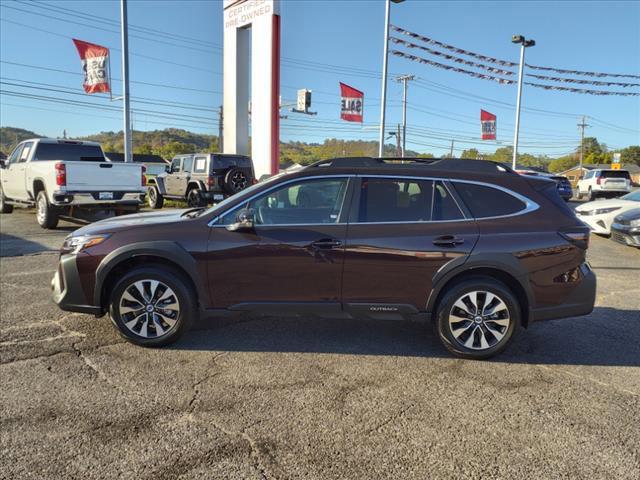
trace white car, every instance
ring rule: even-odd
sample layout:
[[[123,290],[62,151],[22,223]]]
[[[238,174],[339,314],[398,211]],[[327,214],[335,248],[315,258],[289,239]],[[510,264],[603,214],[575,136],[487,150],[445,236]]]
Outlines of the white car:
[[[577,185],[577,197],[581,199],[584,195],[591,201],[599,197],[613,197],[625,194],[631,191],[631,178],[628,170],[598,169],[594,169],[587,172],[582,179],[580,179]]]
[[[9,158],[0,163],[0,213],[5,214],[11,213],[14,207],[36,207],[36,219],[42,228],[55,228],[60,216],[72,216],[78,209],[89,210],[111,210],[121,213],[138,210],[146,194],[144,167],[140,164],[111,162],[107,160],[99,143],[58,139],[33,139],[20,142]]]
[[[611,235],[611,226],[615,217],[629,210],[640,207],[640,190],[635,191],[616,199],[592,201],[582,204],[575,209],[576,214],[579,219],[589,226],[594,233],[604,235]]]

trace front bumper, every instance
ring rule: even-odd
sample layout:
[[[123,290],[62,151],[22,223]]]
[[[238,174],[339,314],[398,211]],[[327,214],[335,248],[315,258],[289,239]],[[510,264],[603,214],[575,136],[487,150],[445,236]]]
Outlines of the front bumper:
[[[594,233],[602,235],[610,235],[610,226],[608,226],[603,216],[599,215],[581,215],[580,212],[576,211],[576,215],[578,219],[586,224],[591,230]]]
[[[84,292],[82,288],[76,262],[76,256],[68,254],[61,255],[58,268],[51,282],[53,300],[62,310],[74,312],[93,314],[99,316],[104,313],[101,307],[87,304]]]
[[[611,238],[617,242],[623,244],[638,247],[640,247],[640,227],[632,227],[628,225],[623,225],[615,223],[611,225]]]
[[[80,206],[109,208],[125,206],[138,206],[144,203],[146,191],[128,192],[89,192],[67,191],[53,192],[53,204],[57,206]],[[112,198],[101,198],[101,193],[110,194]]]
[[[590,314],[593,310],[595,302],[597,281],[595,274],[589,265],[585,262],[580,267],[582,277],[575,289],[561,305],[539,308],[531,310],[531,317],[533,321],[549,320],[554,319],[580,316]]]

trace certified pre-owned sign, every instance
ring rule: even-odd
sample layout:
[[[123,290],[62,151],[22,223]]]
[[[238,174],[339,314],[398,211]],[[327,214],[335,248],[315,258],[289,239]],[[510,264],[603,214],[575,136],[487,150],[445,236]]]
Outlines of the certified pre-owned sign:
[[[224,18],[224,22],[225,28],[236,28],[244,26],[251,23],[257,18],[278,13],[276,10],[277,6],[277,0],[238,0],[234,1],[229,1],[225,3]]]

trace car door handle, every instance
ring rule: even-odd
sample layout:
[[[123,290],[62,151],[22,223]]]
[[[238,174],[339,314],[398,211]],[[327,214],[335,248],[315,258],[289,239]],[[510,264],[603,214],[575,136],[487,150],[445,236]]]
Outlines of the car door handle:
[[[311,244],[312,247],[320,249],[331,249],[339,247],[342,245],[342,242],[338,240],[330,238],[321,239],[313,242]]]
[[[434,239],[432,243],[437,246],[446,246],[450,247],[462,244],[464,243],[464,239],[460,237],[453,235],[444,235]]]

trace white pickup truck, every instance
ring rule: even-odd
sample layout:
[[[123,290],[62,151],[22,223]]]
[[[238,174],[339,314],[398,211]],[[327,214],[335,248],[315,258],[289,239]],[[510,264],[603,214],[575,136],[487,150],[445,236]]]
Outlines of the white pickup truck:
[[[21,142],[0,166],[0,211],[4,214],[12,212],[14,206],[35,206],[37,221],[41,227],[49,229],[56,227],[60,216],[72,217],[78,209],[103,210],[114,210],[119,214],[129,211],[137,211],[144,201],[146,190],[143,165],[132,163],[114,163],[107,160],[100,145],[94,142],[53,139],[33,139]]]

